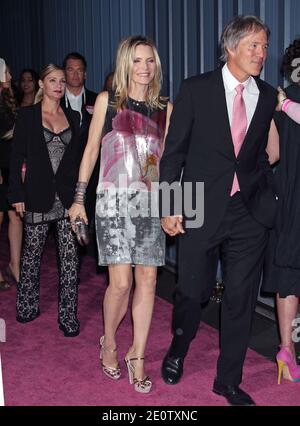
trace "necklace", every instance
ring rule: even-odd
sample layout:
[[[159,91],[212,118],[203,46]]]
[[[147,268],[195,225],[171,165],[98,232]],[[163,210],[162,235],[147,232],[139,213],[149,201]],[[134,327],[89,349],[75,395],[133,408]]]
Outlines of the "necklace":
[[[143,124],[142,133],[136,129],[134,118],[132,114],[129,115],[132,132],[135,140],[135,144],[134,144],[138,162],[140,173],[143,180],[146,177],[148,173],[150,155],[149,157],[149,140],[148,136],[149,126],[149,122],[151,110],[147,106],[147,113],[146,120],[143,120]],[[128,100],[128,104],[130,111],[136,112],[132,106],[140,107],[144,106],[144,103],[135,101],[130,98]],[[138,143],[138,138],[140,138],[140,142],[144,143],[144,156],[140,151],[139,147],[142,143]]]

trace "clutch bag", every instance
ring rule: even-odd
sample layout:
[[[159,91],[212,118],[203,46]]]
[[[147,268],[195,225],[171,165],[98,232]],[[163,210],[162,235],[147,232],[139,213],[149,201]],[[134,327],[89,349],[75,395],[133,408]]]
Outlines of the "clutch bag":
[[[77,239],[78,243],[82,246],[88,245],[89,243],[89,235],[88,226],[81,218],[77,218],[75,221],[75,232]]]

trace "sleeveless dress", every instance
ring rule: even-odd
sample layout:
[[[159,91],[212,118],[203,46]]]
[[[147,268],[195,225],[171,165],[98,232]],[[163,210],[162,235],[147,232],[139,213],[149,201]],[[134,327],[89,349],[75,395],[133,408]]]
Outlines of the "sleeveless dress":
[[[113,108],[114,98],[113,94],[109,92],[109,101],[105,120],[101,145],[101,155],[99,180],[97,189],[96,212],[96,231],[99,260],[99,265],[122,264],[160,266],[165,263],[165,235],[161,228],[158,207],[159,163],[163,149],[163,142],[166,120],[166,105],[161,109],[149,109],[145,103],[128,98],[126,108],[118,112]]]

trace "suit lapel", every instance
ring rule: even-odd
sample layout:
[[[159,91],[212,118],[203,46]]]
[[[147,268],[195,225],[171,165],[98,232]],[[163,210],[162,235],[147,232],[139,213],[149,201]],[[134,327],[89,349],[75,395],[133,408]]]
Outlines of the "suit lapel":
[[[258,118],[264,115],[264,90],[263,86],[259,84],[259,80],[256,80],[259,90],[260,91],[257,104],[250,124],[243,143],[239,152],[238,157],[240,157],[240,156],[247,147],[251,141],[255,139],[255,132],[257,128],[257,126]]]
[[[215,105],[214,103],[214,113],[216,118],[216,122],[218,126],[222,129],[222,142],[223,148],[226,152],[229,157],[235,157],[234,148],[232,139],[227,106],[225,91],[222,74],[222,68],[218,68],[213,74],[214,81],[213,86],[213,91],[211,99],[217,99],[218,103]]]
[[[56,174],[58,174],[59,169],[62,167],[65,168],[64,164],[66,161],[66,165],[67,164],[71,154],[74,149],[74,144],[77,139],[75,126],[73,118],[73,110],[71,110],[62,106],[62,108],[69,124],[71,131],[71,139],[66,148],[63,155],[57,170]]]
[[[35,122],[38,123],[37,132],[38,132],[38,136],[37,140],[41,142],[39,144],[39,148],[41,155],[41,164],[43,164],[50,169],[53,175],[53,171],[51,163],[49,156],[49,154],[44,135],[43,125],[42,114],[42,105],[40,101],[39,103],[35,105],[35,112],[36,118]],[[43,157],[44,159],[43,161],[42,159]]]
[[[218,68],[213,74],[214,81],[212,99],[218,99],[219,101],[215,108],[216,121],[224,131],[223,147],[228,155],[235,158],[234,147],[232,139],[231,131],[228,114],[224,84],[222,74],[222,68]],[[255,139],[255,133],[257,126],[258,118],[264,115],[264,87],[260,84],[260,80],[258,78],[256,82],[260,92],[259,95],[257,105],[243,143],[239,153],[238,158],[242,154],[247,147],[251,141]]]

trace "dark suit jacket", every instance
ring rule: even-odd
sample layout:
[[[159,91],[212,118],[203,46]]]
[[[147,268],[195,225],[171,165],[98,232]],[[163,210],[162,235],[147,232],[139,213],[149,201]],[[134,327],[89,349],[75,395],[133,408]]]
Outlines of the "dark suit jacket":
[[[80,133],[81,143],[85,146],[87,142],[90,123],[93,115],[88,112],[88,107],[91,106],[93,107],[96,101],[98,94],[89,90],[85,88],[86,102],[82,104],[82,119]],[[96,188],[98,183],[100,163],[99,157],[97,162],[90,178],[86,193],[86,201],[85,205],[89,221],[93,220],[95,212],[96,194]],[[64,96],[61,101],[61,105],[66,105]],[[71,109],[69,102],[67,104],[67,109]]]
[[[85,103],[82,103],[82,111],[81,109],[82,115],[82,130],[81,128],[82,133],[84,133],[88,132],[89,125],[91,120],[92,116],[93,115],[88,112],[88,107],[91,106],[93,107],[96,101],[98,94],[85,88]],[[67,108],[67,109],[71,109],[70,103],[68,101],[66,106],[65,96],[61,100],[61,106],[63,106]]]
[[[256,220],[267,227],[272,227],[275,219],[276,205],[276,196],[273,186],[273,174],[268,161],[268,157],[265,151],[271,119],[272,119],[277,101],[276,90],[260,79],[256,80],[260,93],[256,109],[243,144],[237,158],[235,157],[227,109],[225,91],[221,68],[211,72],[187,79],[183,83],[179,94],[174,104],[164,153],[160,163],[160,181],[171,183],[175,181],[179,181],[182,167],[184,167],[182,182],[204,182],[204,224],[199,230],[199,237],[206,238],[212,235],[217,229],[225,213],[230,197],[234,173],[237,173],[240,189],[245,203],[250,212]]]
[[[79,134],[79,114],[71,110],[67,110],[63,107],[66,116],[71,128],[72,133],[72,137],[66,149],[56,174],[54,174],[50,160],[43,132],[41,106],[41,102],[32,106],[24,107],[19,110],[14,133],[10,167],[9,198],[10,203],[25,202],[25,208],[27,211],[40,212],[48,212],[51,208],[54,202],[56,191],[65,209],[69,208],[73,201],[75,187],[78,177],[79,166],[83,151],[83,147],[80,141]],[[26,172],[24,184],[22,183],[21,176],[21,170],[24,160],[26,163]]]
[[[91,91],[86,88],[85,90],[86,92],[86,105],[94,105],[96,101],[96,99],[98,95],[96,92]]]

